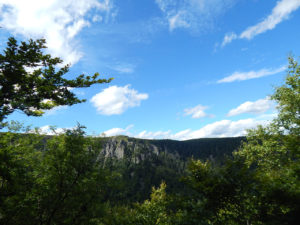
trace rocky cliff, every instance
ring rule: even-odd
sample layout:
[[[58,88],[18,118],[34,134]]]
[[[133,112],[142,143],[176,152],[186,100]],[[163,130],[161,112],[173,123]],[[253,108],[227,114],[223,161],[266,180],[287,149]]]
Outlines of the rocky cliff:
[[[138,139],[125,136],[118,136],[114,137],[101,139],[102,141],[102,150],[101,154],[106,158],[121,159],[125,159],[132,162],[137,163],[146,159],[149,159],[159,155],[172,155],[177,158],[185,160],[192,157],[201,159],[214,158],[220,159],[224,157],[224,155],[229,155],[241,145],[242,141],[245,141],[245,137],[225,138],[206,138],[183,141],[167,140],[154,140]]]

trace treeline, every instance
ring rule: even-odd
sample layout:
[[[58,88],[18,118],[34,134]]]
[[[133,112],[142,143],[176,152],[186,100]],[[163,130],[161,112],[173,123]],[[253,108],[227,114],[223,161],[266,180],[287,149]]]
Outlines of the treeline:
[[[200,159],[204,160],[210,158],[211,158],[217,161],[222,161],[226,155],[229,156],[236,150],[240,147],[242,142],[246,141],[246,137],[228,137],[226,138],[205,138],[188,140],[184,141],[164,140],[153,140],[149,141],[149,142],[161,147],[169,150],[169,152],[175,154],[179,154],[182,159],[187,160],[191,158]]]

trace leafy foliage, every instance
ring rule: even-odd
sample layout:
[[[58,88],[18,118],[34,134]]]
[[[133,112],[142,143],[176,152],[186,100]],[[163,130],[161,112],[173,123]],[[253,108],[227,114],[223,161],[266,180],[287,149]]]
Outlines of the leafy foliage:
[[[41,116],[44,110],[50,109],[56,106],[63,105],[71,105],[86,101],[78,99],[74,93],[70,91],[70,88],[87,87],[97,83],[108,83],[112,79],[98,79],[98,72],[91,76],[80,75],[72,81],[61,77],[68,72],[70,64],[57,69],[62,63],[61,59],[56,57],[54,58],[48,54],[44,54],[43,51],[46,47],[44,39],[39,39],[35,41],[31,40],[18,44],[17,40],[12,37],[8,39],[7,47],[2,55],[0,53],[0,123],[10,114],[15,110],[19,110],[30,116]]]
[[[300,163],[299,159],[300,145],[300,137],[299,133],[300,127],[300,67],[294,59],[290,58],[290,62],[289,69],[285,84],[276,88],[275,93],[271,98],[277,101],[279,113],[277,118],[269,125],[265,127],[260,126],[256,129],[249,131],[247,139],[239,151],[234,152],[233,158],[228,160],[222,165],[215,165],[213,161],[208,161],[204,163],[200,161],[193,161],[190,165],[189,169],[190,173],[186,180],[187,183],[195,193],[192,197],[187,198],[188,204],[183,205],[182,207],[189,210],[187,221],[191,218],[197,218],[187,224],[279,224],[299,224],[298,215],[300,211]]]
[[[104,219],[105,222],[102,224],[117,225],[121,224],[124,225],[174,225],[178,224],[179,225],[183,224],[181,211],[176,212],[172,208],[172,200],[166,193],[166,185],[163,181],[158,188],[152,188],[151,198],[150,200],[146,200],[142,203],[137,203],[132,206],[134,207],[122,206],[114,207],[110,213]]]
[[[111,188],[111,179],[101,165],[97,160],[100,148],[92,139],[84,137],[84,132],[80,126],[73,130],[69,130],[64,134],[52,138],[44,144],[45,137],[38,135],[25,135],[9,132],[1,134],[0,163],[0,224],[97,224],[98,219],[103,216],[104,208],[104,202],[106,199],[107,193]]]

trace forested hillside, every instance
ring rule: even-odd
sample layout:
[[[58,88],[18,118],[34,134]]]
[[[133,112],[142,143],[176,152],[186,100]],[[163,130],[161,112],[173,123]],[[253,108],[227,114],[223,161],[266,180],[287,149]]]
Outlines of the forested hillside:
[[[128,202],[143,201],[149,197],[152,186],[159,186],[162,181],[168,182],[168,193],[177,193],[183,191],[183,185],[179,179],[185,175],[188,163],[192,160],[206,160],[210,159],[219,164],[223,163],[226,157],[230,157],[233,151],[237,150],[246,139],[245,137],[227,138],[210,138],[189,140],[185,141],[165,140],[156,140],[138,139],[125,136],[119,136],[107,138],[92,138],[98,148],[99,155],[96,157],[99,163],[106,169],[119,176],[119,180],[115,190],[111,190],[109,201],[120,202]],[[41,138],[41,143],[35,146],[37,151],[45,151],[49,142],[55,137],[46,135],[42,138],[38,136],[34,138]],[[30,138],[31,134],[14,134],[23,138]],[[4,132],[1,136],[7,136]]]
[[[147,159],[147,156],[153,155],[166,154],[171,154],[183,160],[187,160],[190,158],[200,159],[205,160],[209,158],[212,158],[220,160],[224,159],[224,155],[231,155],[232,152],[240,147],[242,141],[246,141],[246,137],[220,138],[205,138],[188,140],[184,141],[168,140],[155,140],[141,139],[133,138],[125,136],[115,136],[117,137],[105,138],[97,138],[102,144],[102,154],[108,157],[131,160],[136,163],[140,162],[139,161]]]
[[[96,138],[100,143],[102,151],[100,153],[105,168],[109,169],[114,172],[118,171],[121,176],[119,184],[122,188],[113,194],[111,198],[116,198],[120,200],[129,202],[145,200],[150,194],[152,186],[159,186],[162,181],[168,182],[168,193],[182,192],[183,185],[179,180],[185,173],[188,164],[191,159],[206,160],[213,160],[217,163],[222,163],[226,157],[230,157],[233,151],[238,149],[246,137],[228,138],[215,138],[197,139],[185,141],[165,140],[153,140],[139,139],[122,136],[110,138]]]

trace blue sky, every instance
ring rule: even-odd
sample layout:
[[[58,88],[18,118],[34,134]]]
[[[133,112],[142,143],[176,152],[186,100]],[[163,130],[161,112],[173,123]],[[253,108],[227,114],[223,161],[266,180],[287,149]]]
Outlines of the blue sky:
[[[0,50],[4,48],[8,36],[14,36],[20,40],[46,38],[49,53],[62,58],[64,62],[72,64],[71,71],[64,77],[73,78],[82,73],[91,74],[99,72],[103,78],[113,77],[111,84],[95,85],[89,88],[72,90],[81,98],[85,98],[88,102],[69,107],[63,106],[47,111],[43,117],[28,117],[18,111],[9,116],[9,120],[18,120],[36,127],[40,127],[43,132],[49,132],[49,125],[56,126],[58,132],[63,128],[72,128],[78,122],[86,126],[89,134],[110,136],[122,134],[142,138],[166,138],[182,140],[205,137],[220,137],[244,135],[246,129],[253,128],[260,124],[267,124],[276,114],[276,104],[267,97],[273,93],[274,87],[283,83],[285,78],[288,55],[300,56],[300,0],[177,0],[51,0],[0,0]]]

